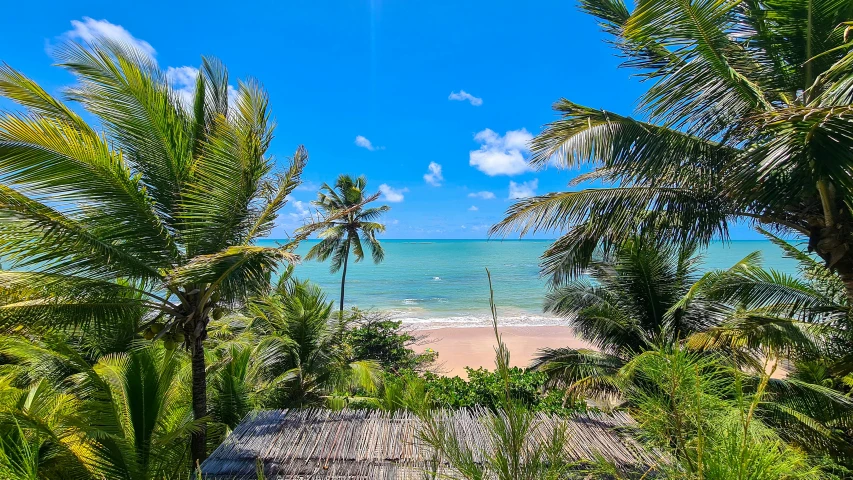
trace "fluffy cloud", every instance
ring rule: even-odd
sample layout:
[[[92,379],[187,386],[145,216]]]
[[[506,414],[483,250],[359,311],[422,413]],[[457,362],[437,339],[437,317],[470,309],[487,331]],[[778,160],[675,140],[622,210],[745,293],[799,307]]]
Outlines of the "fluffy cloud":
[[[468,194],[468,197],[473,198],[478,198],[486,200],[497,198],[493,192],[489,191],[481,191],[479,192],[473,192]]]
[[[180,67],[168,67],[166,74],[166,78],[169,83],[175,90],[184,106],[188,108],[192,106],[196,81],[199,69],[189,66],[184,66]]]
[[[370,151],[385,149],[382,147],[374,146],[371,141],[362,135],[358,135],[355,139],[355,144],[360,147],[364,148]]]
[[[428,166],[429,173],[423,175],[424,180],[429,184],[433,186],[440,186],[443,180],[442,170],[442,166],[435,162],[431,162]]]
[[[131,47],[148,56],[153,58],[157,51],[146,41],[136,38],[128,31],[120,25],[113,24],[105,20],[95,20],[89,17],[83,17],[83,21],[73,20],[71,22],[73,29],[65,33],[65,37],[74,40],[78,40],[86,43],[90,43],[100,39],[109,40],[127,46]]]
[[[470,104],[474,106],[480,106],[483,102],[482,98],[478,98],[467,92],[461,90],[458,92],[451,92],[448,98],[449,100],[458,101],[469,101]]]
[[[503,175],[516,175],[527,171],[529,167],[524,155],[529,152],[528,144],[533,136],[525,129],[507,131],[503,137],[489,128],[477,133],[474,138],[477,142],[481,143],[480,149],[469,153],[469,164],[490,176]]]
[[[395,189],[386,184],[382,184],[379,186],[379,190],[382,194],[384,200],[395,203],[404,201],[404,197],[403,193],[408,191],[408,188]]]
[[[172,86],[185,108],[189,109],[192,108],[196,81],[200,70],[191,66],[183,66],[181,67],[168,67],[165,74],[167,82]],[[237,91],[232,85],[228,85],[228,94],[229,106],[233,106],[236,102],[237,95]]]
[[[295,211],[288,214],[293,220],[304,220],[311,216],[311,213],[308,207],[308,203],[306,202],[295,200],[290,199],[289,203]]]
[[[512,181],[509,182],[509,199],[517,199],[530,197],[535,195],[538,184],[538,179],[534,179],[527,182],[519,183]]]
[[[477,206],[472,205],[472,206],[467,209],[470,211],[477,211],[479,210]]]

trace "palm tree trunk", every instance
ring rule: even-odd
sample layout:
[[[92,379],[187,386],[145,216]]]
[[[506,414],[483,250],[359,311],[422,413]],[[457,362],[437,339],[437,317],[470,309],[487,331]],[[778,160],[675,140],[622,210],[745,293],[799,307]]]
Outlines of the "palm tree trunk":
[[[347,271],[349,251],[349,243],[347,243],[342,272],[341,288],[339,308],[340,310],[340,319],[343,319],[344,306],[345,290],[345,283]]]
[[[191,368],[192,366],[192,405],[194,418],[197,420],[206,417],[207,413],[206,374],[206,369],[203,345],[203,334],[194,334],[193,336]],[[191,452],[193,468],[206,459],[206,422],[198,425],[198,430],[191,434]]]
[[[844,284],[849,305],[853,305],[853,261],[848,261],[842,262],[836,265],[835,270]]]

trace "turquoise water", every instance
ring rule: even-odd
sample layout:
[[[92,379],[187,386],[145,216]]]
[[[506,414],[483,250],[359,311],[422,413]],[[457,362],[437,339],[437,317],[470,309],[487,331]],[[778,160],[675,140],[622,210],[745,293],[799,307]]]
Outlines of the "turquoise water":
[[[485,269],[490,269],[502,325],[550,325],[562,322],[541,312],[546,289],[545,282],[539,275],[538,258],[551,242],[546,240],[497,241],[471,240],[382,240],[386,255],[384,263],[375,266],[368,258],[359,263],[350,263],[347,279],[346,304],[387,311],[404,322],[425,327],[488,325],[488,282]],[[782,257],[781,250],[768,241],[736,241],[728,244],[714,244],[704,253],[704,265],[706,269],[727,268],[753,251],[762,251],[765,267],[796,274],[796,262]],[[301,279],[309,279],[323,287],[330,299],[338,300],[341,273],[329,274],[328,263],[305,262],[296,266],[295,275]],[[300,246],[296,253],[304,254],[314,242],[310,241]],[[276,241],[270,240],[263,243],[270,245]]]

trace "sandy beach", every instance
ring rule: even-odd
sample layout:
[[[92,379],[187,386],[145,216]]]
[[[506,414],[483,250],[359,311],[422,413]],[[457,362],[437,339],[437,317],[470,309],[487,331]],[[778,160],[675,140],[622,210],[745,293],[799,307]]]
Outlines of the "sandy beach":
[[[495,347],[496,343],[493,329],[488,327],[471,327],[469,328],[442,328],[418,331],[415,333],[425,336],[428,343],[415,347],[418,352],[430,348],[439,352],[437,367],[438,372],[451,376],[457,375],[466,378],[464,367],[469,366],[474,368],[483,367],[494,370]],[[563,326],[540,326],[536,327],[501,327],[500,332],[511,353],[510,359],[513,366],[527,366],[539,348],[547,347],[554,348],[560,347],[591,348],[589,344],[575,336],[571,328]]]

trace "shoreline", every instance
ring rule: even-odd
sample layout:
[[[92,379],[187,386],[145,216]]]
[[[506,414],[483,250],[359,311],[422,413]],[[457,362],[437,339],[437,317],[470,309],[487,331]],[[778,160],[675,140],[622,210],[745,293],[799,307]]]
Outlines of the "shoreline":
[[[495,350],[496,344],[493,327],[489,326],[472,326],[468,327],[442,327],[426,329],[414,329],[413,334],[424,337],[423,341],[412,347],[415,351],[422,352],[429,348],[438,352],[438,359],[431,370],[444,375],[468,378],[464,367],[494,369]],[[526,367],[540,348],[558,348],[562,347],[583,348],[594,348],[590,344],[577,337],[569,326],[499,326],[498,330],[510,352],[510,366]]]

